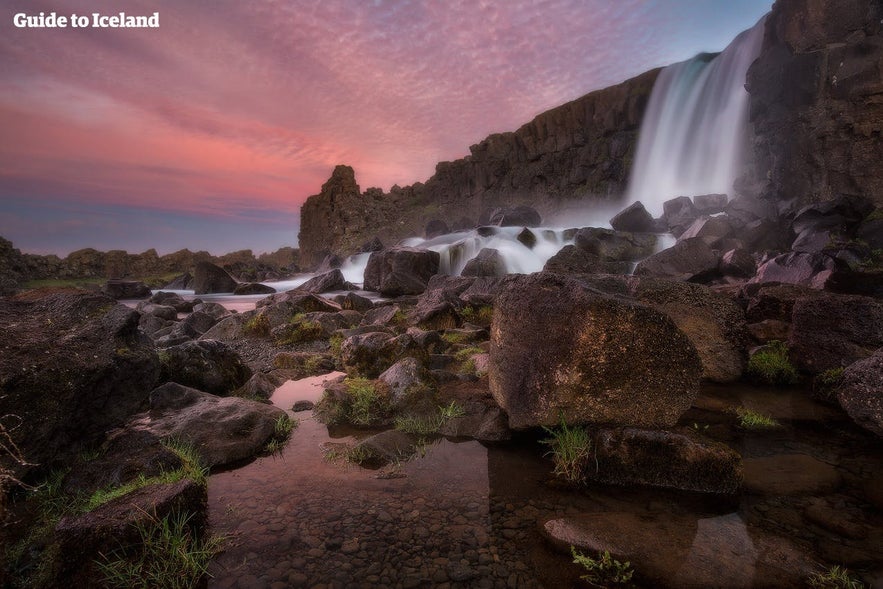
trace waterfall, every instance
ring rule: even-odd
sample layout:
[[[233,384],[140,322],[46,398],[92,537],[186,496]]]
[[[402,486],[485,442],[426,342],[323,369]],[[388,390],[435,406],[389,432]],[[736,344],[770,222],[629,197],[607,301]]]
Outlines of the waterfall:
[[[764,29],[764,17],[753,28],[739,34],[724,51],[715,57],[705,54],[665,68],[655,82],[640,130],[637,152],[629,184],[627,202],[641,201],[649,212],[657,216],[662,213],[662,202],[675,197],[715,193],[733,194],[733,183],[741,169],[748,119],[748,94],[744,87],[748,68],[760,53]]]

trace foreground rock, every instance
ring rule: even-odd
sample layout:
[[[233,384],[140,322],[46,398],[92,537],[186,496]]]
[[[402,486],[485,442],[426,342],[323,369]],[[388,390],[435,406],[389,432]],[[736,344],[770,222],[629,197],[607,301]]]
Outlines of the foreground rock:
[[[638,263],[633,274],[637,276],[645,276],[667,278],[688,281],[703,282],[717,275],[719,260],[712,249],[699,236],[680,241],[670,248],[657,253]]]
[[[878,436],[883,437],[883,348],[869,358],[855,363],[844,370],[843,379],[836,393],[837,400],[843,408],[856,423]]]
[[[228,464],[251,457],[262,450],[273,435],[276,420],[286,416],[284,411],[273,406],[235,397],[219,397],[174,383],[168,383],[150,392],[150,411],[135,417],[129,428],[147,431],[163,438],[176,438],[192,444],[207,466],[212,466]]]
[[[598,293],[579,281],[561,276],[542,273],[508,278],[497,300],[491,332],[489,379],[491,392],[498,403],[508,414],[513,429],[554,425],[563,419],[569,423],[590,423],[644,427],[671,427],[690,406],[698,391],[701,363],[693,345],[667,316],[649,307]]]
[[[681,432],[643,430],[634,428],[601,429],[595,434],[591,458],[581,471],[585,479],[611,484],[630,486],[635,484],[714,494],[736,494],[742,481],[741,456],[726,445]]]
[[[150,390],[155,386],[160,374],[159,360],[150,342],[138,328],[139,313],[103,295],[81,291],[67,291],[48,294],[34,292],[11,299],[0,299],[0,330],[3,334],[3,352],[0,356],[0,415],[12,414],[20,417],[20,426],[12,431],[13,438],[29,461],[47,469],[76,455],[84,444],[102,437],[107,430],[120,425],[133,414],[145,408]]]
[[[571,546],[592,556],[605,551],[621,562],[629,561],[637,572],[636,576],[647,586],[678,587],[702,589],[709,587],[728,589],[758,587],[805,587],[807,577],[816,570],[815,565],[796,545],[781,537],[748,529],[737,513],[703,518],[669,513],[659,514],[641,514],[621,512],[587,514],[547,521],[540,530],[552,544],[567,553]],[[660,550],[661,538],[665,543],[665,550]]]
[[[367,264],[364,276],[364,289],[377,292],[389,296],[395,296],[411,294],[420,294],[426,289],[429,279],[439,271],[440,255],[433,251],[407,247],[397,247],[372,253]]]

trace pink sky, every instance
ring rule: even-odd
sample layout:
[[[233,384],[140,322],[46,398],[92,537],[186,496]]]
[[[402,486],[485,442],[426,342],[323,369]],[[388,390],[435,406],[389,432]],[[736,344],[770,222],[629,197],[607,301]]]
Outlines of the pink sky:
[[[162,254],[183,247],[221,252],[247,247],[261,252],[296,243],[299,205],[317,191],[337,163],[353,165],[362,188],[427,180],[438,161],[463,157],[471,145],[493,132],[513,130],[544,110],[660,65],[688,58],[701,50],[721,50],[738,32],[752,25],[769,7],[769,0],[734,3],[725,1],[543,0],[532,2],[442,1],[169,1],[3,0],[0,9],[0,234],[25,251],[63,254],[81,247],[138,251],[155,246]],[[131,14],[160,13],[160,29],[15,29],[14,13],[115,13],[122,9]]]

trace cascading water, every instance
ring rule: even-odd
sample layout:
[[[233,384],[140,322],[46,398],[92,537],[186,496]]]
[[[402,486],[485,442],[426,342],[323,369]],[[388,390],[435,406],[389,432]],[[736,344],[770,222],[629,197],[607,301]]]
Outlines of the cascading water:
[[[652,215],[662,214],[662,203],[670,198],[715,193],[732,194],[733,183],[740,171],[748,121],[748,94],[744,87],[748,68],[760,53],[765,19],[761,19],[753,28],[743,32],[718,56],[701,55],[666,68],[661,72],[654,86],[640,131],[637,153],[629,184],[627,203],[640,201]]]

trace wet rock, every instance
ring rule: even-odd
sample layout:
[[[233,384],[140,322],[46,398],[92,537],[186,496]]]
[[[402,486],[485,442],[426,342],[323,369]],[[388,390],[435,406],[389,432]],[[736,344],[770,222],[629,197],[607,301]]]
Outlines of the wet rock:
[[[745,248],[751,251],[755,251],[759,252],[764,250],[775,251],[785,249],[785,238],[789,233],[781,227],[778,222],[766,219],[757,219],[747,223],[742,227],[738,229],[738,235],[743,242]],[[734,222],[732,217],[729,217],[731,222]]]
[[[489,380],[492,395],[510,417],[510,426],[516,429],[556,424],[563,418],[569,423],[601,423],[647,427],[672,426],[697,395],[701,364],[693,345],[668,317],[650,307],[599,294],[576,280],[551,274],[509,276],[497,300],[491,332]]]
[[[435,219],[429,221],[426,225],[424,231],[424,238],[429,239],[450,233],[451,231],[447,223],[439,219]]]
[[[758,577],[771,587],[803,587],[806,579],[815,569],[815,563],[787,539],[748,528],[737,514],[701,518],[675,514],[649,515],[621,512],[606,512],[580,515],[546,521],[541,531],[554,546],[569,553],[571,545],[581,552],[593,555],[606,551],[621,562],[629,561],[643,581],[653,586],[696,588],[717,587],[729,589],[755,587]],[[659,551],[660,542],[664,542],[666,549]]]
[[[294,403],[292,407],[292,411],[295,412],[311,411],[315,406],[314,402],[307,400],[302,400]]]
[[[615,231],[636,232],[644,232],[651,233],[655,231],[655,222],[653,218],[641,202],[638,201],[630,205],[615,215],[610,221],[611,226]]]
[[[415,344],[421,348],[425,353],[430,354],[437,353],[446,348],[448,344],[442,338],[438,331],[434,330],[423,330],[413,327],[408,329],[406,333],[414,339]]]
[[[804,454],[781,454],[767,457],[743,459],[744,487],[748,491],[762,495],[797,495],[820,494],[833,491],[840,486],[842,479],[836,468],[811,456]]]
[[[753,283],[775,282],[795,284],[809,286],[816,289],[823,289],[837,269],[837,263],[827,255],[794,252],[780,255],[768,260],[760,265],[755,276],[749,281]]]
[[[142,315],[139,321],[139,326],[145,334],[153,338],[157,338],[163,335],[167,335],[175,325],[175,321],[166,320],[150,314],[142,314]]]
[[[522,244],[529,249],[533,249],[536,244],[537,240],[536,235],[529,229],[526,226],[518,235],[516,238]]]
[[[235,289],[238,283],[227,271],[216,265],[206,261],[201,261],[196,264],[192,286],[195,294],[228,293],[232,293]]]
[[[339,269],[334,269],[309,279],[308,281],[293,290],[300,292],[318,294],[331,291],[348,290],[350,286]]]
[[[837,401],[857,424],[878,436],[883,437],[883,348],[869,358],[857,362],[847,367],[843,374],[843,379],[836,392]]]
[[[670,248],[657,253],[638,263],[633,274],[637,276],[648,276],[698,282],[704,281],[717,276],[719,259],[703,240],[699,238],[691,238],[679,242]]]
[[[375,291],[388,296],[395,296],[409,294],[419,294],[426,290],[429,279],[438,272],[440,259],[439,254],[433,251],[407,247],[396,247],[371,254],[364,274],[364,286],[365,290]]]
[[[719,246],[724,240],[733,234],[733,227],[724,217],[717,217],[701,216],[691,223],[678,238],[679,241],[693,238],[697,238],[703,241],[709,246],[714,248]]]
[[[244,328],[248,321],[256,315],[256,313],[248,314],[234,314],[218,322],[209,329],[200,337],[207,340],[212,340],[228,342],[241,338],[244,334]]]
[[[177,276],[170,282],[163,286],[163,289],[170,290],[191,290],[193,283],[193,276],[188,272],[186,272]]]
[[[275,288],[259,283],[245,283],[237,285],[233,292],[234,295],[251,295],[272,294],[277,292]]]
[[[324,298],[311,293],[304,293],[293,290],[288,292],[274,294],[257,301],[256,309],[263,313],[276,312],[281,315],[292,312],[299,313],[320,312],[333,312],[340,311],[341,307],[337,304]]]
[[[120,425],[130,416],[143,408],[160,375],[159,361],[150,341],[139,329],[140,313],[100,294],[77,290],[47,294],[36,292],[0,300],[0,330],[3,334],[4,348],[0,360],[0,387],[3,391],[0,414],[15,414],[21,418],[20,424],[12,433],[13,439],[30,462],[49,468],[61,462],[67,462],[81,450],[83,442],[102,436],[107,430]]]
[[[168,383],[150,392],[150,411],[135,418],[129,425],[130,429],[147,431],[163,438],[176,438],[191,443],[208,466],[228,464],[251,457],[261,451],[274,432],[275,420],[285,416],[285,412],[273,406],[235,397],[220,397],[175,383]]]
[[[623,232],[600,228],[583,228],[578,231],[574,237],[574,241],[576,246],[591,254],[598,255],[603,262],[637,261],[653,254],[657,241],[655,234]]]
[[[723,212],[728,202],[728,196],[725,194],[708,194],[704,195],[697,195],[693,197],[693,201],[696,208],[699,213],[705,215],[709,215]]]
[[[794,304],[791,317],[792,329],[789,341],[790,355],[798,368],[813,373],[818,373],[834,368],[841,368],[872,355],[877,349],[883,347],[883,303],[875,298],[824,293],[818,296],[797,299]]]
[[[724,210],[728,218],[737,225],[741,224],[744,225],[761,220],[771,221],[777,217],[775,206],[768,202],[755,197],[744,195],[739,195],[728,202]]]
[[[136,307],[136,310],[144,315],[150,315],[168,321],[177,321],[177,311],[174,307],[166,305],[161,305],[145,301],[141,301]]]
[[[767,283],[754,283],[745,285],[740,295],[745,301],[747,321],[754,323],[769,319],[790,323],[794,304],[798,299],[822,296],[822,293],[809,287],[791,284]]]
[[[699,437],[690,433],[629,428],[601,429],[595,433],[591,459],[584,466],[581,472],[586,479],[616,485],[641,485],[717,494],[735,494],[742,483],[741,457],[726,445]]]
[[[235,396],[253,399],[269,399],[273,393],[281,384],[278,379],[271,375],[263,373],[254,373],[248,381],[234,392]]]
[[[675,236],[679,236],[699,215],[698,211],[690,198],[686,196],[682,196],[663,202],[663,218],[669,229]]]
[[[123,299],[145,299],[151,297],[151,290],[143,282],[127,280],[109,280],[101,287],[101,292],[116,300]]]
[[[495,209],[491,214],[489,220],[489,224],[502,227],[511,226],[537,227],[541,225],[542,219],[539,213],[530,206],[523,206],[507,207]]]
[[[631,269],[631,265],[627,262],[606,262],[598,255],[587,251],[574,245],[566,245],[546,262],[542,271],[563,274],[589,274],[596,273],[627,274]]]
[[[482,248],[477,255],[466,264],[461,273],[462,276],[502,276],[506,274],[506,269],[505,262],[496,249],[488,248]]]
[[[160,355],[164,380],[172,381],[210,393],[218,395],[227,395],[245,384],[252,375],[252,371],[242,360],[238,353],[221,341],[211,340],[200,340],[166,348]]]
[[[359,249],[358,248],[359,253],[367,253],[384,250],[384,246],[381,240],[376,235],[369,240],[361,245]]]
[[[790,323],[773,319],[769,319],[746,325],[753,339],[762,344],[765,344],[771,341],[785,341],[789,340],[791,327]]]
[[[201,313],[210,317],[214,321],[216,322],[231,315],[231,311],[219,303],[205,302],[198,303],[195,303],[193,307],[193,313]]]
[[[362,319],[361,324],[366,326],[371,325],[386,325],[391,323],[396,315],[404,314],[400,305],[391,304],[376,306],[364,314]]]

